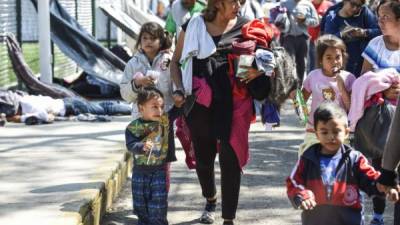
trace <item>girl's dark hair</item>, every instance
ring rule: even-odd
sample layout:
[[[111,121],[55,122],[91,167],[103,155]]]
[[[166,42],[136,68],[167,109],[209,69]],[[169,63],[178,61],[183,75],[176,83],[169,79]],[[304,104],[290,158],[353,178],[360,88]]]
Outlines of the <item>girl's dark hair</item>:
[[[381,0],[377,8],[377,11],[375,12],[379,13],[379,9],[382,5],[387,4],[392,11],[395,15],[396,19],[399,19],[400,17],[400,1],[396,0]],[[379,17],[379,14],[378,15]]]
[[[146,33],[150,34],[153,38],[158,39],[156,38],[160,39],[160,50],[164,50],[169,49],[172,45],[172,39],[169,33],[162,28],[162,26],[155,22],[148,22],[144,24],[143,24],[140,31],[135,48],[139,49],[141,41],[141,39],[144,33]]]
[[[330,34],[320,36],[317,40],[316,45],[316,54],[317,58],[316,63],[317,63],[316,67],[321,68],[322,66],[322,62],[323,56],[325,52],[329,47],[336,48],[340,49],[342,53],[343,57],[343,67],[345,67],[347,60],[348,54],[347,56],[346,46],[344,42],[339,38],[335,36]]]
[[[338,119],[342,120],[345,125],[346,129],[348,126],[348,121],[346,112],[338,105],[334,103],[330,102],[325,102],[320,105],[315,111],[313,116],[314,120],[314,129],[317,130],[318,121],[319,122],[323,122],[325,123],[332,119]]]
[[[164,98],[162,92],[157,89],[153,87],[147,87],[139,90],[137,96],[137,105],[143,105],[150,100],[154,98]]]

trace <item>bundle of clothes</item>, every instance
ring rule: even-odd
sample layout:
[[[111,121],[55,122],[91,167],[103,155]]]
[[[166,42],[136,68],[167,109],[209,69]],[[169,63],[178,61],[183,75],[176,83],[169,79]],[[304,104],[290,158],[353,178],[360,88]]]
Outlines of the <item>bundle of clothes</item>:
[[[280,47],[276,39],[279,34],[279,30],[274,25],[262,20],[255,19],[249,22],[242,27],[240,31],[244,40],[235,40],[229,43],[228,46],[217,46],[223,49],[227,48],[231,50],[227,55],[229,67],[228,72],[232,86],[232,98],[241,99],[246,99],[250,96],[254,99],[262,102],[263,106],[262,122],[280,125],[279,113],[280,107],[288,97],[290,92],[295,89],[298,82],[297,79],[295,65],[284,48]],[[193,28],[193,31],[186,30],[185,43],[192,43],[184,47],[181,58],[183,83],[185,88],[186,94],[190,96],[192,94],[191,90],[196,89],[196,102],[207,107],[211,104],[211,91],[206,88],[203,80],[192,77],[192,58],[196,56],[198,60],[205,59],[217,51],[216,45],[208,44],[202,44],[203,48],[199,49],[195,43],[200,42],[213,43],[209,36],[202,25],[202,21],[193,17],[189,24],[188,29]],[[184,119],[177,119],[177,136],[181,143],[186,154],[186,163],[189,168],[195,168],[196,163],[194,152],[189,130]],[[243,55],[251,56],[250,65],[259,71],[263,71],[263,75],[259,76],[253,80],[246,84],[240,81],[240,61]],[[234,129],[237,130],[247,130],[245,129]]]

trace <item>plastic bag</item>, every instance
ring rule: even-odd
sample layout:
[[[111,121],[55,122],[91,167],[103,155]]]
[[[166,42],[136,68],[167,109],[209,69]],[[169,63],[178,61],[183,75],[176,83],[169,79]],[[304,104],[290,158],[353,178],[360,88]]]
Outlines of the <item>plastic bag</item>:
[[[293,98],[293,105],[295,109],[296,115],[298,116],[299,120],[302,125],[306,125],[308,121],[309,113],[308,108],[303,96],[302,92],[298,87],[296,90],[296,95],[294,100]]]
[[[394,116],[396,106],[392,105],[386,101],[380,105],[378,104],[368,107],[365,111],[363,116],[357,123],[354,134],[354,145],[355,149],[362,152],[366,156],[371,158],[375,158],[382,157],[383,152],[386,141],[389,131],[391,122]]]

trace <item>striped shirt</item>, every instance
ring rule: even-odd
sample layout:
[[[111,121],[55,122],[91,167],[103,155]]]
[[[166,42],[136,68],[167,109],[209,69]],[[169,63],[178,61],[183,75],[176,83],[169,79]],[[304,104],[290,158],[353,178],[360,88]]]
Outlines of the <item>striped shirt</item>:
[[[395,68],[399,73],[400,71],[400,50],[391,50],[387,49],[383,38],[383,35],[376,37],[370,41],[361,56],[371,64],[373,65],[374,71],[377,71],[388,68]]]

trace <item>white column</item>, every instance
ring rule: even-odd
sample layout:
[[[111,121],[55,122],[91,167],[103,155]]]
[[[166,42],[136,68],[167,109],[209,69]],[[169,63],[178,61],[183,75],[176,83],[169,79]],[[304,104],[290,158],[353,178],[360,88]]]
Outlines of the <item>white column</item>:
[[[38,12],[39,42],[40,64],[40,80],[46,83],[52,83],[51,57],[51,53],[50,30],[50,19],[49,4],[49,0],[38,0]]]

